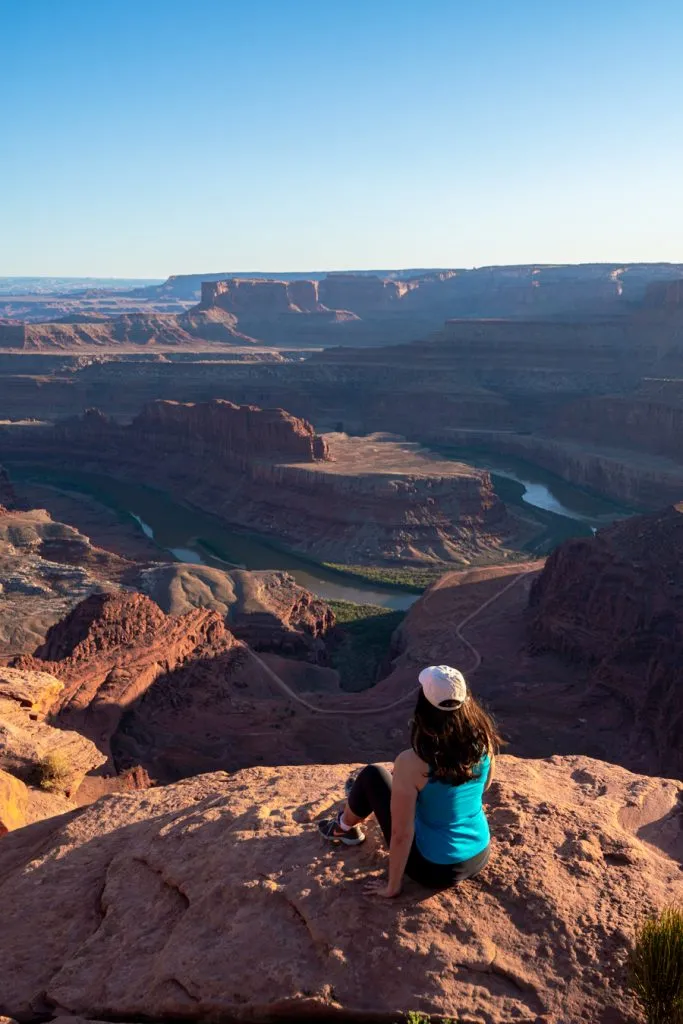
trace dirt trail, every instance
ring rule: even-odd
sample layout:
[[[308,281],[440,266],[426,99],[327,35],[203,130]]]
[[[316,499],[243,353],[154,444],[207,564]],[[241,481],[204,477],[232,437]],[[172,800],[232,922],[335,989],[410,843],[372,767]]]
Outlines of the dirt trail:
[[[245,648],[252,657],[269,677],[288,697],[315,714],[347,716],[363,716],[381,714],[414,700],[419,686],[413,687],[410,691],[391,703],[376,707],[364,708],[325,708],[314,705],[298,694],[250,648]],[[453,635],[473,654],[474,662],[467,674],[472,675],[481,664],[482,656],[478,649],[464,637],[462,630],[479,614],[497,601],[522,580],[537,569],[533,568],[519,573],[499,590],[461,620],[453,629]],[[435,591],[441,588],[455,574],[449,573],[436,583],[424,601],[427,605]]]

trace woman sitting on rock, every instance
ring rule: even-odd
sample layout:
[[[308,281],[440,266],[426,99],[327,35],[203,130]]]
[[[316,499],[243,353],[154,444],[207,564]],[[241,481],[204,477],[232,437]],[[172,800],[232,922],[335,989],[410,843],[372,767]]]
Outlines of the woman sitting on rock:
[[[411,747],[398,755],[391,775],[382,765],[368,765],[347,784],[348,802],[336,818],[320,822],[318,827],[326,840],[356,846],[366,839],[360,823],[374,812],[389,849],[389,881],[369,883],[368,892],[390,899],[400,893],[404,873],[428,888],[441,889],[476,875],[488,862],[490,833],[481,798],[491,782],[494,758],[501,741],[494,722],[469,693],[466,682],[459,670],[446,666],[430,666],[419,673],[420,690],[412,723]]]

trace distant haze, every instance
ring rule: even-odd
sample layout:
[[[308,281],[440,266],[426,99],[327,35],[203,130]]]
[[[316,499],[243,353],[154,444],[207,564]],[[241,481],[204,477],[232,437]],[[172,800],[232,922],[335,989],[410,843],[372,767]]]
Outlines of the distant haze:
[[[512,263],[679,261],[683,258],[683,212],[679,179],[683,156],[683,4],[678,0],[556,0],[454,2],[450,0],[346,0],[342,3],[210,0],[120,0],[116,2],[4,0],[0,46],[0,191],[3,201],[0,235],[0,275],[156,278],[209,268],[257,266],[262,272],[296,268],[465,267]]]

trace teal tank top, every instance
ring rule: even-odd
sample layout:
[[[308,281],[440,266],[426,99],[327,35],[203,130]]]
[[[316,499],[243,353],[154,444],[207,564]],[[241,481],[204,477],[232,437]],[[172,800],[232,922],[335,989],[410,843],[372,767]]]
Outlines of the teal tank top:
[[[435,864],[450,864],[465,861],[482,852],[489,844],[490,832],[482,801],[490,766],[490,757],[486,754],[474,771],[474,778],[457,786],[430,779],[418,794],[415,817],[415,839],[418,850],[426,858]]]

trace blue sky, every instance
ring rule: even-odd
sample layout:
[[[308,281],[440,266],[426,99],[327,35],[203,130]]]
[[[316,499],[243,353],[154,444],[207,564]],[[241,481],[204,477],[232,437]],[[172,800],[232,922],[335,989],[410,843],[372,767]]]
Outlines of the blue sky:
[[[523,0],[241,0],[0,0],[0,274],[159,276],[183,272],[473,265],[516,262],[683,260],[683,0]]]

